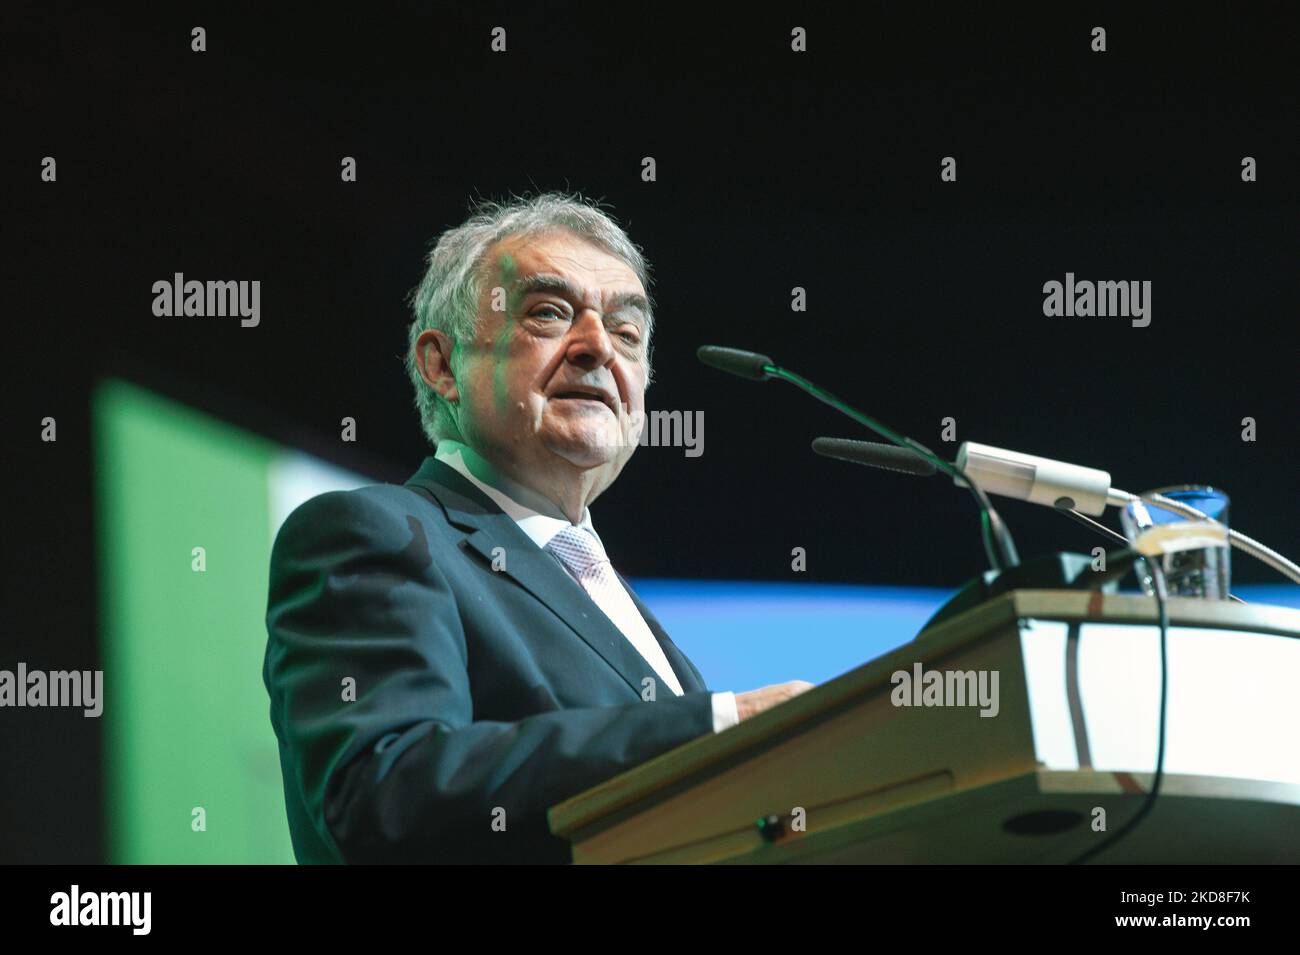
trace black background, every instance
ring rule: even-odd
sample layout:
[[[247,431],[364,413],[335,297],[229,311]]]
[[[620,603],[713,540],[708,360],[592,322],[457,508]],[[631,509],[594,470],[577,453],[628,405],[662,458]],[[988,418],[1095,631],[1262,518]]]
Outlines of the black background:
[[[816,458],[807,448],[815,435],[872,436],[786,384],[750,384],[700,366],[693,351],[706,342],[760,350],[939,451],[941,418],[955,417],[958,437],[1106,468],[1131,492],[1182,482],[1214,483],[1232,494],[1232,524],[1294,558],[1300,547],[1295,507],[1299,177],[1295,16],[1282,3],[1164,8],[1146,15],[1094,5],[1027,12],[907,5],[908,16],[875,8],[666,11],[652,5],[524,12],[501,5],[364,4],[275,13],[225,4],[185,9],[8,8],[3,36],[5,123],[7,451],[3,665],[93,668],[97,652],[89,394],[99,376],[121,373],[256,431],[400,483],[427,454],[403,368],[408,292],[419,280],[426,243],[464,218],[468,199],[550,188],[603,198],[653,264],[657,327],[648,408],[704,411],[704,456],[645,446],[592,511],[616,565],[629,576],[958,585],[984,566],[972,502],[939,479],[926,483]],[[98,740],[77,713],[0,724],[4,750],[21,753],[23,785],[2,787],[3,830],[0,857],[93,862],[100,854]],[[262,321],[153,317],[151,284],[178,271],[191,278],[261,280]],[[1042,316],[1042,284],[1070,271],[1080,279],[1152,281],[1152,322]],[[1102,543],[1086,530],[1039,507],[1000,503],[1024,556]],[[1236,581],[1276,581],[1268,568],[1237,558]],[[358,420],[358,445],[337,440],[342,416]],[[807,27],[809,53],[790,52],[790,29]],[[508,53],[489,52],[490,29],[508,29]],[[939,181],[942,156],[957,157],[958,182]],[[207,53],[190,52],[190,27],[207,28]],[[40,182],[40,159],[57,158],[58,183]],[[357,158],[358,182],[340,182],[341,157]],[[791,287],[807,288],[808,312],[790,312]],[[58,419],[58,443],[40,442],[40,420]],[[1091,52],[1091,27],[1107,28],[1108,52]],[[658,182],[640,181],[641,157],[656,157]],[[1256,157],[1259,182],[1242,183],[1240,160]],[[790,572],[792,547],[807,548],[807,573]],[[1258,421],[1258,441],[1240,440],[1244,416]]]

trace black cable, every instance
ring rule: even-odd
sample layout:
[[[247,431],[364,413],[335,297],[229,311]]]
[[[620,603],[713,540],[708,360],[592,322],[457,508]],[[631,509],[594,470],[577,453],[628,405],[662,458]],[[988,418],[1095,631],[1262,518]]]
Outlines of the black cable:
[[[1082,865],[1117,843],[1133,831],[1150,812],[1158,796],[1163,776],[1166,731],[1168,670],[1167,661],[1167,641],[1169,625],[1166,582],[1158,560],[1146,560],[1153,580],[1158,611],[1160,634],[1160,658],[1161,678],[1158,747],[1156,766],[1151,788],[1138,812],[1122,827],[1099,844],[1089,849],[1071,861],[1070,865]]]

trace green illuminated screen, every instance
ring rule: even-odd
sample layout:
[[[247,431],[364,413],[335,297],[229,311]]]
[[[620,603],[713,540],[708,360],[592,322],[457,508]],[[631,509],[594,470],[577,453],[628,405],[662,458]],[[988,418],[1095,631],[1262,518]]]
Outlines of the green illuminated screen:
[[[105,828],[109,863],[293,863],[277,748],[268,713],[268,698],[261,680],[269,557],[275,531],[294,506],[317,494],[372,482],[224,423],[126,382],[101,382],[94,399],[97,512],[101,591],[101,666],[104,671]]]

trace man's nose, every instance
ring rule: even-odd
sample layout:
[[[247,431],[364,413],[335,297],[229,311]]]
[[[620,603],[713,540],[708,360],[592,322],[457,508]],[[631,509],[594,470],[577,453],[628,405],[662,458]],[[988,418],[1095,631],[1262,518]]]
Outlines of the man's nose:
[[[609,364],[615,356],[615,351],[609,334],[599,314],[592,310],[584,310],[572,323],[565,342],[566,358],[571,362],[587,368],[601,367]]]

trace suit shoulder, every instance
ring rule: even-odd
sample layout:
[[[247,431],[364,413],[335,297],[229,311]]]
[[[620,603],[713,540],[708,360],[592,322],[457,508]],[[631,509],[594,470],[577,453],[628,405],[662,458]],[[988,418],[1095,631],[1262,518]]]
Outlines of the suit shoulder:
[[[393,484],[374,484],[348,490],[329,491],[310,498],[293,509],[278,530],[273,551],[326,541],[376,542],[396,534],[409,535],[413,521],[426,529],[442,522],[441,510],[409,487]]]

